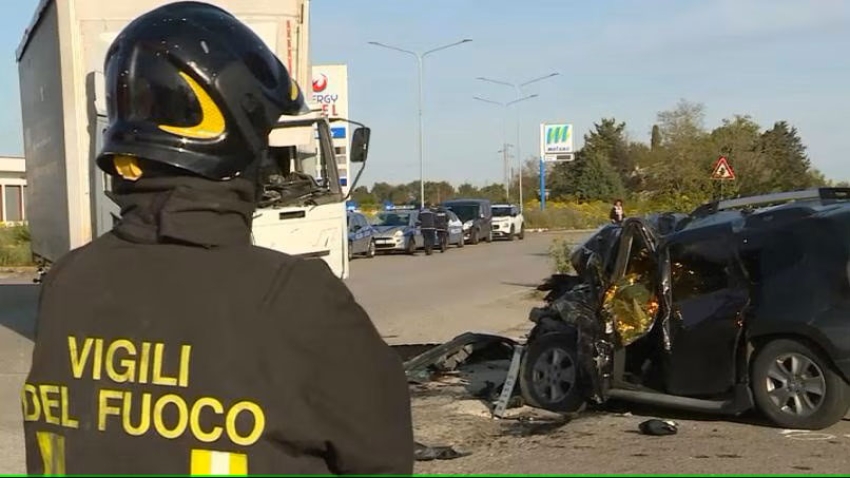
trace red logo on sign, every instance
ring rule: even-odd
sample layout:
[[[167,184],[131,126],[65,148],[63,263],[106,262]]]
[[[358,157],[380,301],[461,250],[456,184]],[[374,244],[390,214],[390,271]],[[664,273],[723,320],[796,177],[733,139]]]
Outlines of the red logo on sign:
[[[323,91],[327,88],[328,84],[328,79],[325,74],[321,74],[317,77],[313,78],[312,82],[312,86],[313,92],[319,93]]]

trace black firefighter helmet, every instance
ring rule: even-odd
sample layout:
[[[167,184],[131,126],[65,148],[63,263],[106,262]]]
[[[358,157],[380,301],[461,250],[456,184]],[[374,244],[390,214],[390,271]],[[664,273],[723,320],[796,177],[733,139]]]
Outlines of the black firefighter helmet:
[[[108,122],[97,164],[105,172],[133,180],[147,172],[146,168],[156,171],[176,169],[213,180],[224,180],[243,175],[254,168],[268,147],[268,136],[280,116],[302,114],[309,111],[300,88],[276,56],[249,27],[221,8],[201,2],[186,1],[167,4],[142,15],[125,27],[109,48],[105,60],[105,82]]]

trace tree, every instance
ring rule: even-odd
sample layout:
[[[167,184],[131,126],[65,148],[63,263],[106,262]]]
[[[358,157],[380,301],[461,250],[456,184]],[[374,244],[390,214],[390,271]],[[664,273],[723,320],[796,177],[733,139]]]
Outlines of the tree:
[[[806,148],[798,134],[797,129],[788,125],[784,120],[775,123],[773,128],[761,134],[761,152],[767,167],[772,173],[765,187],[772,191],[807,188],[812,184],[813,178],[810,173],[811,163],[806,153]]]
[[[610,201],[623,195],[624,189],[619,176],[600,151],[587,151],[581,150],[574,162],[557,164],[553,169],[549,186],[553,198],[573,197],[582,200],[597,200]]]
[[[659,126],[657,125],[653,125],[651,133],[651,140],[650,147],[652,151],[656,151],[660,147],[661,143],[661,135]]]
[[[747,115],[737,115],[732,119],[723,119],[722,125],[712,131],[710,136],[715,154],[715,158],[721,155],[725,156],[736,174],[736,180],[730,184],[724,186],[724,193],[732,196],[739,195],[757,194],[761,192],[762,186],[771,173],[765,166],[762,156],[759,151],[760,137],[760,126]]]
[[[594,129],[584,137],[584,145],[582,149],[586,154],[594,156],[600,160],[607,162],[620,177],[621,183],[626,184],[634,171],[636,164],[634,158],[631,156],[625,131],[627,125],[623,122],[617,123],[614,118],[603,118],[600,122],[594,124]]]
[[[457,196],[464,198],[471,198],[478,197],[479,193],[478,189],[472,185],[468,183],[463,183],[458,187],[457,192]]]
[[[653,152],[650,162],[647,166],[647,176],[648,186],[661,195],[706,197],[710,194],[712,186],[708,180],[712,161],[716,158],[716,154],[708,136],[703,128],[704,116],[704,106],[700,103],[696,103],[680,100],[673,110],[659,112],[657,116],[660,139],[659,147]]]
[[[367,205],[372,205],[377,204],[377,200],[373,194],[369,192],[368,188],[365,186],[360,186],[353,190],[351,196],[354,201],[358,203],[362,206]]]

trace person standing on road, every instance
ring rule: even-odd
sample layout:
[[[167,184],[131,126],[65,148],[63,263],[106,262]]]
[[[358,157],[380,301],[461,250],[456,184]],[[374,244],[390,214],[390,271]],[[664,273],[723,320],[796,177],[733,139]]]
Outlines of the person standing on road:
[[[619,224],[624,221],[625,217],[623,206],[623,201],[620,199],[616,199],[614,203],[609,215],[611,222],[615,224]]]
[[[409,393],[400,358],[385,343],[343,282],[320,260],[301,259],[251,245],[251,222],[259,188],[257,174],[273,126],[281,115],[309,112],[298,84],[254,32],[223,9],[199,2],[176,2],[154,9],[131,22],[113,42],[104,60],[109,122],[96,165],[114,178],[113,191],[123,218],[109,233],[59,259],[42,284],[31,368],[22,392],[27,469],[29,474],[412,474],[413,442]]]

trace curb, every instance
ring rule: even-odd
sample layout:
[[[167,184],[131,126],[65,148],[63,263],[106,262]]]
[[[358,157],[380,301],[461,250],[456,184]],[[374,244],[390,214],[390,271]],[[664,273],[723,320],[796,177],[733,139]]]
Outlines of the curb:
[[[538,233],[545,232],[560,232],[583,233],[592,233],[597,231],[599,229],[578,229],[556,228],[530,228],[525,230],[528,232],[534,232]]]

